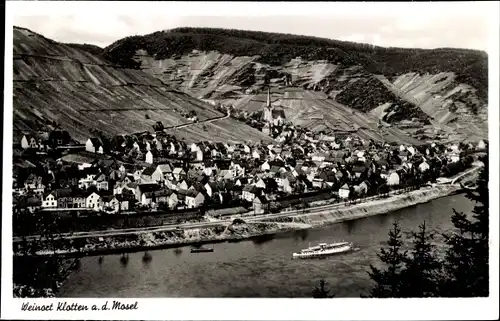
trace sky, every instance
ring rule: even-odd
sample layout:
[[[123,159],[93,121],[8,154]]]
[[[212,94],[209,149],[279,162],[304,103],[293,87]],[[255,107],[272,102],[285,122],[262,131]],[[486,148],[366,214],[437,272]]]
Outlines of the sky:
[[[429,3],[400,3],[396,6],[385,3],[337,3],[291,4],[273,3],[239,6],[235,3],[215,4],[193,3],[183,6],[173,3],[144,3],[133,6],[134,2],[128,3],[107,3],[104,7],[91,2],[84,6],[66,5],[62,1],[56,4],[48,3],[38,9],[32,5],[19,7],[13,10],[13,25],[27,28],[57,41],[68,43],[88,43],[104,47],[126,36],[148,34],[156,31],[182,27],[209,27],[253,30],[297,34],[366,43],[382,46],[430,48],[449,47],[488,50],[490,24],[487,18],[492,8],[481,2]]]

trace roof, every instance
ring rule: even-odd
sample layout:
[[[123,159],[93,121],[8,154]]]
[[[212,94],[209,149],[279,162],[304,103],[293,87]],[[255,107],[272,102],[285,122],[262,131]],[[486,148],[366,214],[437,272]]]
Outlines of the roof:
[[[271,172],[275,173],[280,171],[280,167],[276,166],[272,166],[270,169],[270,173]]]
[[[161,164],[157,166],[157,169],[160,169],[162,172],[167,173],[172,172],[172,170],[169,164]]]
[[[150,176],[154,173],[156,169],[153,167],[147,167],[142,171],[142,175],[145,175]]]
[[[348,187],[347,183],[343,185],[342,185],[340,189],[343,189],[348,190],[349,189],[349,185]]]
[[[246,185],[243,189],[243,191],[250,192],[252,192],[252,194],[255,188],[255,186],[248,184],[250,185]]]
[[[182,172],[183,170],[183,169],[179,167],[175,167],[177,168],[174,168],[173,172],[174,174],[178,174]]]
[[[71,189],[67,188],[60,188],[62,189],[57,189],[55,192],[55,196],[58,198],[66,197],[70,197],[72,196],[72,192]]]
[[[91,142],[94,147],[98,147],[102,146],[102,144],[99,138],[90,138],[90,140]]]
[[[149,192],[155,191],[159,189],[159,185],[155,183],[151,183],[149,184],[139,184],[138,187],[140,190],[140,191],[144,193]]]

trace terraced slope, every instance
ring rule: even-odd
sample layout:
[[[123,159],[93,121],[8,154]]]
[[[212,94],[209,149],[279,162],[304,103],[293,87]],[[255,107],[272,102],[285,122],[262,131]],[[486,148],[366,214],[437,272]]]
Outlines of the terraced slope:
[[[69,131],[73,138],[82,142],[89,138],[93,129],[100,130],[109,135],[153,130],[152,125],[161,120],[165,127],[184,124],[190,122],[186,117],[189,112],[194,111],[200,121],[218,118],[222,120],[184,127],[175,130],[176,135],[189,141],[204,140],[208,137],[215,141],[257,141],[270,139],[253,128],[230,119],[222,119],[225,115],[214,110],[210,105],[191,96],[173,89],[156,78],[138,70],[116,66],[78,46],[60,44],[24,28],[14,28],[13,70],[14,74],[13,85],[14,140],[18,142],[24,132],[58,125]]]
[[[191,28],[181,28],[173,30],[125,38],[104,49],[103,54],[108,60],[148,72],[173,87],[200,98],[216,101],[236,101],[236,107],[251,111],[261,108],[263,86],[268,83],[277,90],[290,87],[324,93],[342,105],[368,114],[414,135],[413,127],[426,131],[424,136],[447,139],[450,133],[458,134],[455,139],[469,139],[487,136],[487,56],[484,52],[443,48],[433,50],[388,48],[309,37],[234,30]],[[301,117],[309,117],[303,108],[292,108],[300,114],[288,113],[293,120],[299,122],[308,120]],[[317,114],[326,114],[329,110],[316,107]]]

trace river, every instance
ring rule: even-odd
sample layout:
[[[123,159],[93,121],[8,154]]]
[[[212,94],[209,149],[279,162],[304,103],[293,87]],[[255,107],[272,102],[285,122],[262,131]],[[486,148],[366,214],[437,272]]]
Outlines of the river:
[[[158,297],[311,297],[313,288],[323,277],[337,297],[357,297],[361,294],[366,294],[372,284],[367,274],[370,265],[378,262],[376,254],[388,238],[387,234],[394,220],[399,220],[403,231],[415,230],[424,219],[428,227],[438,232],[444,232],[452,227],[450,218],[454,208],[469,213],[474,205],[462,195],[456,195],[435,200],[389,213],[341,223],[317,229],[285,233],[270,237],[241,241],[237,243],[222,243],[214,244],[214,252],[191,254],[190,247],[150,251],[151,261],[147,262],[143,261],[144,253],[131,253],[126,264],[120,260],[121,255],[110,255],[102,257],[86,257],[82,259],[79,268],[70,275],[57,294],[58,297],[137,297],[141,298]],[[342,240],[354,242],[360,250],[355,252],[322,259],[306,260],[292,260],[291,256],[293,252],[321,242],[333,242]]]

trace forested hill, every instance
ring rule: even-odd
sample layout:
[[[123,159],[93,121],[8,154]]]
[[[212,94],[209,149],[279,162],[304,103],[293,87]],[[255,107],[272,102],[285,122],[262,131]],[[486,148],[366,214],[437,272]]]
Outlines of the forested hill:
[[[238,30],[203,28],[178,28],[172,30],[156,32],[145,36],[133,36],[122,39],[105,48],[103,53],[107,59],[115,63],[137,68],[141,65],[132,58],[138,50],[143,49],[158,60],[185,55],[195,50],[206,51],[214,51],[235,56],[260,56],[256,61],[274,66],[286,64],[292,59],[300,57],[304,60],[325,60],[329,62],[348,66],[360,64],[369,72],[375,74],[382,74],[390,77],[410,72],[434,74],[440,72],[455,72],[457,82],[468,84],[477,90],[478,96],[487,100],[488,68],[488,55],[484,52],[475,50],[444,48],[430,50],[426,49],[385,48],[371,45],[306,36]]]
[[[483,51],[443,48],[430,50],[424,49],[384,48],[371,45],[305,36],[249,31],[202,28],[179,28],[145,35],[124,38],[103,49],[102,57],[114,64],[142,70],[160,79],[171,87],[199,98],[230,105],[246,113],[258,112],[265,101],[266,86],[271,85],[275,104],[284,108],[285,116],[296,124],[319,130],[340,130],[357,130],[352,124],[352,115],[360,112],[373,130],[377,130],[377,121],[406,131],[411,135],[425,140],[442,139],[463,139],[487,138],[488,55]]]

